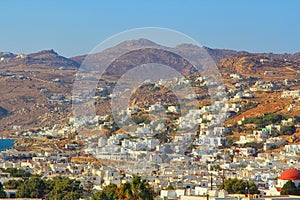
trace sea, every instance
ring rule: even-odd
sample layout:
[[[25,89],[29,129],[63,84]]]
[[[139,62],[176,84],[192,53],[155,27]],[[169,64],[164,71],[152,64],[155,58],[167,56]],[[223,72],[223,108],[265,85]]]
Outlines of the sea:
[[[12,148],[14,145],[14,139],[0,139],[0,151],[3,151],[9,148]]]

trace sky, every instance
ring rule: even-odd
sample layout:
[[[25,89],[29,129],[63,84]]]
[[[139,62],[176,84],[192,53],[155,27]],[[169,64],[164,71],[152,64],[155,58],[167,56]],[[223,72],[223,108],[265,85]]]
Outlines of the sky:
[[[249,1],[243,0],[158,0],[145,1],[137,0],[112,0],[108,1],[92,0],[88,1],[64,0],[0,0],[0,52],[29,53],[47,49],[53,49],[63,56],[69,57],[88,53],[100,43],[111,36],[130,29],[146,27],[158,27],[172,29],[184,33],[198,42],[202,45],[214,48],[241,50],[256,52],[292,53],[300,51],[300,0],[253,0]]]

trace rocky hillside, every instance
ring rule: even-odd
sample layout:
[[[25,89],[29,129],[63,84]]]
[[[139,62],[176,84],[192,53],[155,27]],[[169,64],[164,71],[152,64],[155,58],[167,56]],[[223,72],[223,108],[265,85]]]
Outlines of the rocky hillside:
[[[159,49],[162,46],[151,41],[146,39],[137,39],[139,40],[135,40],[125,41],[113,47],[107,49],[98,53],[93,54],[89,55],[89,60],[94,60],[94,62],[97,62],[97,60],[105,58],[108,60],[112,61],[111,59],[113,58],[121,52],[128,52],[139,49],[144,48],[155,48]],[[216,63],[218,63],[221,59],[226,57],[236,55],[245,54],[248,52],[223,49],[214,49],[206,47],[202,47],[206,51],[205,53],[205,54],[199,55],[200,54],[194,55],[195,52],[199,53],[199,47],[191,44],[181,44],[174,47],[175,48],[167,47],[163,47],[163,49],[172,51],[173,52],[177,52],[182,54],[180,55],[188,55],[186,56],[191,57],[195,56],[205,58],[207,54],[206,53],[207,52]],[[82,55],[80,56],[69,58],[79,63],[82,63],[87,56],[88,55]]]
[[[0,63],[0,68],[4,69],[2,68],[8,69],[12,67],[22,67],[32,69],[32,68],[45,69],[75,69],[79,67],[80,65],[75,61],[64,57],[59,55],[53,50],[44,50],[39,52],[26,55],[21,54],[19,55],[15,55],[11,53],[7,53],[3,55],[5,56],[0,56],[2,59]]]
[[[117,59],[113,61],[107,69],[106,74],[112,76],[120,76],[125,73],[129,70],[135,67],[143,64],[154,63],[174,67],[178,71],[182,72],[184,74],[192,74],[195,70],[191,63],[177,54],[171,52],[166,50],[153,48],[147,48],[143,49],[134,50],[128,53],[121,56]]]
[[[61,56],[52,50],[47,50],[27,55],[16,55],[12,53],[0,53],[0,131],[6,131],[13,130],[13,127],[34,128],[47,126],[51,126],[55,123],[57,123],[66,118],[69,112],[69,102],[71,98],[72,86],[79,64],[77,62]]]
[[[25,129],[29,128],[50,127],[54,124],[59,124],[67,120],[71,113],[71,100],[73,85],[77,71],[86,55],[70,58],[66,58],[51,50],[47,50],[25,55],[16,55],[12,53],[0,53],[0,131],[12,131],[14,126],[21,126]],[[119,77],[125,72],[141,64],[154,62],[174,66],[174,68],[186,74],[193,73],[193,68],[188,61],[171,52],[178,52],[179,54],[206,60],[206,51],[202,54],[198,54],[199,47],[189,44],[185,44],[179,45],[173,48],[160,48],[161,46],[145,39],[126,41],[96,54],[90,55],[90,61],[97,63],[100,61],[111,63],[106,72],[107,76]],[[257,80],[267,81],[274,80],[282,80],[286,78],[293,80],[299,80],[298,74],[300,63],[300,53],[290,54],[255,54],[230,50],[212,49],[206,47],[204,48],[218,65],[222,75],[229,80],[227,84],[232,84],[232,80],[227,75],[233,73],[238,73],[247,77],[253,77]],[[158,98],[169,103],[176,102],[176,98],[171,95],[163,97],[168,91],[163,89],[150,94],[147,88],[141,88],[140,92],[148,95],[137,95],[131,99],[137,104],[141,101],[146,100],[151,104]],[[110,109],[110,100],[103,99],[95,103],[98,114],[106,114]],[[110,92],[113,90],[111,82],[104,82],[103,88]],[[117,59],[113,60],[114,57],[124,51],[128,52]],[[273,74],[265,74],[266,71],[276,72]],[[230,88],[234,88],[233,84]]]
[[[218,65],[221,59],[226,58],[231,56],[244,55],[258,56],[271,58],[276,59],[295,61],[300,59],[300,52],[292,54],[284,53],[285,54],[263,53],[252,53],[245,51],[239,51],[227,49],[216,49],[203,46],[203,48],[212,58]],[[137,40],[125,41],[117,45],[95,54],[94,53],[94,57],[100,57],[104,56],[108,58],[120,52],[126,52],[137,49],[145,47],[159,48],[163,46],[146,39],[139,39]],[[171,48],[163,48],[173,50],[177,52],[183,52],[187,53],[187,49],[191,55],[193,51],[199,47],[191,44],[181,44]],[[85,59],[87,55],[81,55],[70,58],[80,64]]]
[[[293,79],[298,78],[298,72],[300,69],[300,62],[294,57],[289,57],[294,59],[292,60],[284,59],[277,56],[271,56],[267,57],[266,55],[248,54],[243,55],[237,55],[228,57],[220,60],[219,67],[221,71],[229,73],[238,73],[245,76],[250,76],[264,78],[268,79],[268,77],[274,79],[278,78],[282,79],[284,78]]]

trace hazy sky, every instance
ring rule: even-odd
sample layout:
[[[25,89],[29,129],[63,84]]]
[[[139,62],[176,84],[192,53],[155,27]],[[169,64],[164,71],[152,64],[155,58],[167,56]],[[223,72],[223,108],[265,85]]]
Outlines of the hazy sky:
[[[205,1],[197,0],[151,0],[147,1],[135,0],[104,1],[97,0],[93,1],[57,0],[0,0],[0,7],[0,51],[8,51],[16,53],[25,53],[34,52],[44,49],[52,49],[65,56],[70,56],[87,53],[103,40],[115,34],[132,28],[149,27],[160,27],[173,29],[181,32],[195,39],[202,45],[215,48],[224,48],[257,52],[293,52],[300,51],[300,1],[294,0],[256,0],[246,1],[210,0]]]

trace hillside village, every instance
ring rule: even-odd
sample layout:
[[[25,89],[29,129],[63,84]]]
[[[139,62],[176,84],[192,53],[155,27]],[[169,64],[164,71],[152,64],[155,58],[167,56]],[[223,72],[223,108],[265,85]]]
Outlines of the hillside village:
[[[281,195],[288,195],[282,193],[284,185],[289,181],[294,181],[297,188],[300,176],[293,176],[300,172],[299,152],[300,148],[300,84],[296,78],[300,64],[296,61],[252,55],[246,55],[240,59],[253,59],[260,67],[256,68],[250,64],[242,68],[236,64],[240,62],[239,56],[221,59],[219,67],[224,83],[224,98],[211,102],[207,88],[212,83],[206,82],[206,78],[198,74],[190,76],[188,80],[179,77],[172,80],[178,88],[191,84],[196,93],[184,97],[181,105],[170,96],[167,102],[150,97],[149,91],[163,94],[167,91],[164,87],[166,79],[156,82],[146,81],[140,92],[147,91],[143,97],[149,102],[131,104],[126,110],[120,110],[115,114],[98,112],[95,116],[77,118],[63,112],[70,109],[71,103],[79,103],[86,97],[73,95],[64,92],[72,78],[63,79],[64,70],[74,73],[73,69],[56,69],[54,73],[61,73],[60,77],[45,78],[37,72],[4,71],[0,73],[0,80],[28,82],[35,81],[51,83],[51,89],[46,84],[37,88],[42,104],[56,105],[52,115],[63,115],[65,119],[55,118],[52,123],[32,128],[21,123],[9,124],[4,132],[10,133],[2,136],[15,139],[15,146],[0,153],[1,181],[5,187],[10,180],[23,179],[6,172],[5,169],[17,168],[47,179],[57,176],[66,176],[80,181],[84,189],[92,185],[94,194],[110,184],[120,185],[129,181],[137,174],[146,180],[159,199],[232,199],[248,197],[254,199],[270,198],[275,199]],[[114,80],[106,80],[105,84],[98,86],[93,99],[100,107],[114,98],[121,98],[122,94],[113,93]],[[228,180],[241,179],[248,185],[237,193],[228,187]],[[18,188],[4,188],[9,197],[16,197]],[[0,61],[8,63],[13,54],[3,54]],[[282,68],[290,67],[291,63],[296,66],[283,75]],[[230,69],[227,63],[230,59],[237,60]],[[200,100],[197,106],[189,104],[192,99]],[[60,57],[64,63],[75,65],[75,61],[69,62]],[[12,59],[26,59],[25,55]],[[140,97],[136,93],[132,102]],[[28,100],[32,105],[44,107]],[[10,117],[8,113],[3,118]],[[248,70],[252,67],[255,71]],[[281,69],[278,65],[284,65]]]

